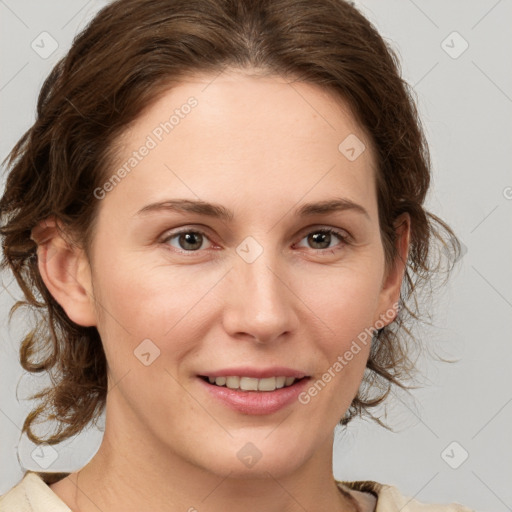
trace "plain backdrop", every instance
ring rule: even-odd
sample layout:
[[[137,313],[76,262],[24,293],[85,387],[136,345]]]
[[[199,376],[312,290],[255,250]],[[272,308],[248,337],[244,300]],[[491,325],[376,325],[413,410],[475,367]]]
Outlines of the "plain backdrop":
[[[401,57],[403,76],[414,88],[432,154],[433,182],[427,207],[449,222],[465,246],[463,256],[447,288],[434,299],[433,325],[422,328],[422,338],[444,356],[459,359],[454,365],[423,359],[418,362],[424,373],[424,386],[408,396],[399,393],[393,397],[387,420],[396,432],[390,432],[369,421],[355,420],[346,431],[337,432],[334,450],[334,477],[346,480],[367,479],[397,485],[403,493],[425,502],[460,502],[480,511],[504,512],[512,509],[512,381],[510,369],[512,365],[512,175],[511,171],[512,97],[511,37],[512,3],[508,0],[428,0],[362,0],[356,3]],[[1,119],[0,156],[2,160],[34,120],[37,94],[49,70],[67,51],[74,36],[105,2],[78,0],[0,0],[1,75],[0,80]],[[19,431],[32,403],[24,398],[45,380],[24,375],[18,360],[19,341],[31,318],[17,317],[8,325],[8,311],[20,293],[11,275],[3,273],[0,291],[0,494],[19,481],[26,469],[40,470],[33,446]],[[90,429],[81,435],[54,448],[57,455],[48,470],[73,471],[91,459],[101,440],[101,430]]]

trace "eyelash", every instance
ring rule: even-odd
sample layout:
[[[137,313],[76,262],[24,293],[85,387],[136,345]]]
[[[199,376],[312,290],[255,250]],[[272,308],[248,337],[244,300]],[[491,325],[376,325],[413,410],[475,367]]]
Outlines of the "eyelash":
[[[331,254],[335,251],[340,251],[342,247],[349,244],[351,238],[348,233],[332,228],[317,228],[319,229],[314,229],[308,232],[302,237],[300,241],[312,234],[316,234],[318,233],[334,235],[339,238],[341,242],[338,246],[321,249],[310,249],[313,251],[319,253],[327,253],[328,250]],[[190,233],[199,234],[209,240],[208,235],[203,231],[199,229],[185,229],[180,231],[168,234],[161,242],[168,247],[170,246],[168,242],[173,239],[183,234],[188,234]],[[192,256],[201,251],[200,249],[194,250],[189,250],[189,251],[173,247],[170,250],[174,251],[180,254],[184,254],[188,256]]]

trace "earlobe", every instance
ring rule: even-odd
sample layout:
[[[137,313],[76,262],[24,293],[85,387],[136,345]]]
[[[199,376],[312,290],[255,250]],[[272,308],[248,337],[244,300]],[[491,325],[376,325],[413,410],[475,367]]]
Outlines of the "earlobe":
[[[31,237],[37,244],[38,268],[44,283],[53,297],[60,305],[72,321],[81,326],[92,326],[96,325],[94,298],[92,294],[91,277],[89,264],[83,249],[64,237],[62,230],[58,228],[57,223],[52,217],[44,220],[32,230]]]
[[[394,319],[398,311],[398,305],[400,297],[400,292],[404,276],[408,258],[410,241],[410,231],[411,227],[410,214],[404,213],[396,219],[394,226],[396,234],[395,246],[398,254],[392,266],[389,270],[382,284],[380,306],[381,318],[384,314],[388,321],[385,323],[391,323]]]

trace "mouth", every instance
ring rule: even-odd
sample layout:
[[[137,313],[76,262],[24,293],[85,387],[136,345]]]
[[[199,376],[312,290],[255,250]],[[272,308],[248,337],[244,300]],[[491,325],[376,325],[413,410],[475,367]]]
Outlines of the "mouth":
[[[298,398],[307,386],[311,377],[288,369],[283,371],[292,375],[278,375],[279,370],[276,371],[276,375],[269,374],[270,370],[260,371],[260,378],[253,377],[256,372],[245,370],[246,375],[222,375],[226,372],[215,372],[215,375],[197,375],[197,379],[203,389],[214,402],[227,407],[241,414],[248,415],[271,415],[287,407],[292,407],[299,403]]]
[[[214,376],[198,375],[202,380],[215,387],[226,388],[236,391],[251,392],[272,392],[281,389],[291,387],[301,382],[310,378],[308,375],[300,378],[283,376],[275,376],[263,378],[259,378],[244,376]]]

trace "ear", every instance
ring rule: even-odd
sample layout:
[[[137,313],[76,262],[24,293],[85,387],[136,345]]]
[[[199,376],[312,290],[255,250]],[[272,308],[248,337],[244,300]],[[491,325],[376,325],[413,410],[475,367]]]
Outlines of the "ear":
[[[395,318],[398,312],[398,305],[400,297],[400,292],[405,272],[409,249],[411,221],[409,213],[402,213],[396,220],[394,225],[396,236],[395,246],[398,254],[395,260],[384,277],[380,294],[378,311],[380,314],[379,319],[387,324],[391,323]]]
[[[53,297],[60,305],[72,321],[81,326],[96,326],[96,318],[92,290],[90,266],[84,251],[65,236],[63,231],[54,218],[47,218],[32,229],[31,237],[37,244],[38,268],[44,283]]]

